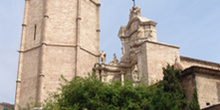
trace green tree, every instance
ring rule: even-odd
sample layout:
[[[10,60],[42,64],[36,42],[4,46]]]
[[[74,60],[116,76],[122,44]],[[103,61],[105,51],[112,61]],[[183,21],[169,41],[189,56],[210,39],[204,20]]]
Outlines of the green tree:
[[[67,83],[63,85],[62,84],[60,89],[60,93],[55,93],[51,94],[52,98],[46,100],[46,104],[44,107],[45,110],[77,110],[81,109],[96,110],[107,110],[111,109],[120,110],[120,109],[129,110],[147,108],[150,103],[147,98],[151,96],[152,94],[153,93],[148,90],[147,86],[141,86],[133,87],[132,82],[126,81],[124,86],[121,86],[121,82],[113,82],[110,84],[103,83],[91,76],[87,78],[73,78],[73,80],[69,81],[62,77],[62,79]]]
[[[195,87],[193,95],[192,100],[189,104],[189,110],[200,110],[200,106],[198,101],[197,90]]]
[[[187,98],[186,100],[185,92],[182,87],[181,84],[180,75],[181,77],[181,71],[177,69],[174,68],[174,66],[170,66],[169,63],[166,68],[163,68],[163,72],[164,76],[163,80],[159,83],[159,86],[163,88],[163,91],[165,95],[166,93],[166,98],[170,99],[168,103],[167,101],[168,107],[170,106],[174,106],[176,109],[180,109],[181,110],[186,107],[187,103]]]
[[[173,67],[168,65],[166,69],[164,67],[164,77],[163,81],[162,81],[157,84],[149,86],[142,84],[133,87],[133,81],[125,81],[122,87],[121,82],[116,81],[109,84],[100,82],[100,81],[93,77],[93,75],[86,78],[74,78],[70,81],[67,81],[63,76],[62,78],[65,83],[61,85],[60,90],[56,93],[52,93],[50,98],[45,101],[44,110],[81,110],[85,109],[92,110],[139,110],[180,110],[184,108],[186,104],[186,99],[182,88],[180,82],[178,78],[180,74],[180,70],[175,70]]]

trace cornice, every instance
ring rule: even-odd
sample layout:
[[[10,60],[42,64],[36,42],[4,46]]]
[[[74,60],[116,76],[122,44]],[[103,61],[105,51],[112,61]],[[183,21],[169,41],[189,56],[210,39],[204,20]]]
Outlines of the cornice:
[[[96,5],[98,7],[102,6],[101,5],[99,0],[89,0]]]
[[[80,49],[96,57],[99,57],[101,55],[97,54],[96,54],[83,47],[79,45],[72,45],[60,44],[55,44],[43,43],[41,44],[36,46],[25,50],[18,50],[19,53],[23,53],[39,48],[43,46],[43,45],[48,46],[62,47],[67,47],[76,48],[78,46],[80,47]]]

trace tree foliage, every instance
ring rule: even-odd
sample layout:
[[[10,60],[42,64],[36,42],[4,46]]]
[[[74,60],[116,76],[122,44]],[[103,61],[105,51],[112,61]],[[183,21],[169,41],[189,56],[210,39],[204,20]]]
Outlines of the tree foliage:
[[[174,66],[167,65],[167,68],[163,68],[163,72],[164,76],[163,80],[160,82],[160,86],[163,87],[164,93],[168,93],[167,95],[170,100],[170,102],[168,104],[171,106],[175,106],[177,108],[182,108],[186,107],[187,103],[187,98],[186,100],[185,92],[182,87],[181,85],[180,74],[181,76],[181,71],[177,69],[174,68]]]
[[[195,87],[193,95],[192,100],[189,104],[189,110],[200,110],[200,106],[198,101],[197,90]]]
[[[179,70],[175,70],[173,66],[168,65],[166,69],[164,67],[163,71],[164,77],[163,81],[162,81],[157,84],[149,86],[142,84],[136,85],[138,86],[133,86],[133,83],[130,81],[125,81],[123,87],[120,82],[112,82],[111,84],[103,83],[96,79],[92,76],[85,78],[74,78],[70,81],[68,81],[62,77],[66,84],[62,84],[59,92],[51,94],[50,98],[46,100],[44,107],[45,110],[87,110],[85,109],[92,110],[113,110],[111,109],[118,110],[182,110],[186,105],[186,98],[183,90],[181,86],[179,78],[180,72]]]

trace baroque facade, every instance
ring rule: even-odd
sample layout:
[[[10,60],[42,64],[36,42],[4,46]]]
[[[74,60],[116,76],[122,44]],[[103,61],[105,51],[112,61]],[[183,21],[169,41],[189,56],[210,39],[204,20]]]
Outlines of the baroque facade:
[[[195,88],[197,88],[199,101],[201,108],[215,104],[218,104],[220,101],[220,76],[220,64],[215,63],[186,57],[180,56],[179,51],[179,47],[177,46],[161,43],[157,41],[157,34],[156,27],[157,23],[149,19],[142,17],[140,13],[140,9],[138,7],[134,6],[130,11],[129,21],[126,26],[122,26],[119,31],[118,36],[122,43],[122,55],[119,63],[115,55],[113,61],[106,65],[103,59],[101,64],[96,64],[94,68],[99,77],[101,81],[105,82],[109,82],[112,80],[118,80],[123,82],[125,80],[125,76],[134,81],[134,85],[139,83],[140,81],[144,81],[145,83],[150,85],[155,83],[163,79],[163,72],[162,68],[167,66],[167,64],[173,65],[177,68],[182,70],[182,85],[186,92],[188,100],[191,100],[193,93]]]
[[[106,65],[106,54],[103,50],[100,54],[99,47],[99,14],[100,0],[69,0],[65,1],[57,0],[26,0],[23,24],[20,52],[18,73],[17,82],[15,106],[16,110],[18,106],[25,107],[31,97],[33,102],[42,102],[47,96],[49,92],[55,91],[59,86],[59,77],[62,75],[69,80],[74,77],[85,77],[87,72],[94,70],[102,82],[109,82],[112,80],[119,80],[123,82],[127,76],[137,84],[141,81],[143,81],[147,84],[154,84],[163,78],[162,69],[164,67],[168,64],[174,65],[183,70],[182,83],[189,99],[192,95],[195,87],[198,91],[199,101],[202,108],[208,105],[217,104],[220,100],[220,64],[200,60],[184,57],[179,55],[179,47],[167,44],[161,43],[157,41],[157,34],[156,27],[157,23],[149,19],[142,17],[140,8],[134,6],[130,11],[129,21],[127,25],[120,28],[118,35],[122,43],[122,55],[119,62],[115,54],[113,61]],[[99,58],[101,58],[101,63],[99,63]]]

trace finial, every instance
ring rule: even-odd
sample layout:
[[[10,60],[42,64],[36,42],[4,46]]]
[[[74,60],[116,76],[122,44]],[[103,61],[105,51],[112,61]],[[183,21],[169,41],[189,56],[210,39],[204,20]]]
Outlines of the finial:
[[[135,0],[131,0],[133,1],[133,6],[135,6]]]
[[[139,10],[141,9],[136,6],[135,5],[135,0],[131,0],[134,2],[134,5],[130,11],[130,15],[129,18],[130,19],[135,16],[141,16],[140,13],[141,10]]]

